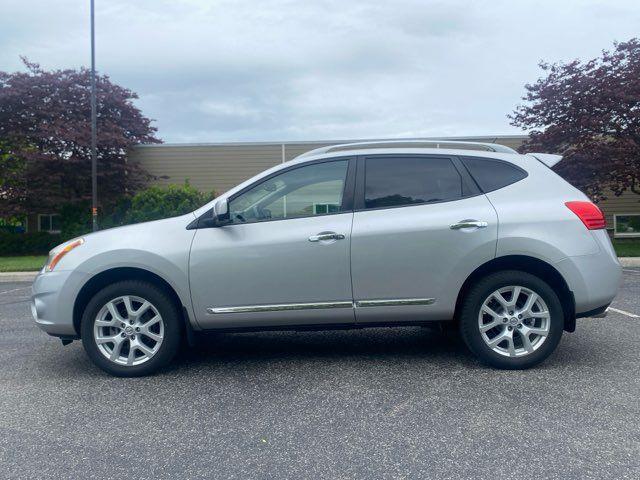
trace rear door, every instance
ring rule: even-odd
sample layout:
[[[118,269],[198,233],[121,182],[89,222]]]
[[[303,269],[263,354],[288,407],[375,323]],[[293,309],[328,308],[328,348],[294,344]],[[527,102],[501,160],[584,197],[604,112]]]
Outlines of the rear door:
[[[373,155],[359,158],[356,188],[351,252],[354,301],[356,308],[356,319],[358,323],[447,319],[452,317],[459,290],[468,275],[479,266],[495,256],[497,237],[497,218],[494,208],[475,183],[458,158],[439,155]]]

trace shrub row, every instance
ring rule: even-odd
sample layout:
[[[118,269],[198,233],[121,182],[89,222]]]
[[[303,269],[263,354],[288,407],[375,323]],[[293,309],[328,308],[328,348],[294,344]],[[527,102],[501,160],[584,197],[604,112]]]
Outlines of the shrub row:
[[[45,232],[23,233],[17,233],[0,231],[0,256],[31,255],[47,255],[50,249],[62,242],[61,235],[57,234],[50,234]]]

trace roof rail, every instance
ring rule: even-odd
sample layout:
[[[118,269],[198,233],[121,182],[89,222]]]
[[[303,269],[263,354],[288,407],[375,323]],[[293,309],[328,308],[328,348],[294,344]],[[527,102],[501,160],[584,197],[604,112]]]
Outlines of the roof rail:
[[[475,150],[505,153],[518,153],[509,147],[500,144],[492,143],[470,142],[446,140],[413,140],[395,140],[373,141],[359,142],[326,146],[311,150],[300,155],[297,158],[339,151],[343,151],[374,148],[425,148],[448,149],[456,149]]]

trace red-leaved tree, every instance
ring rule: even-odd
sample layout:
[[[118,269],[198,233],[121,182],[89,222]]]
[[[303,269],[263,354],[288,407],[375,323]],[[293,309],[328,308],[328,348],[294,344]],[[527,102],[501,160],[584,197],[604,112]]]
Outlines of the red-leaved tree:
[[[521,149],[525,151],[555,153],[563,154],[564,158],[554,169],[567,180],[598,200],[608,188],[618,195],[628,189],[640,195],[640,40],[632,39],[627,42],[615,43],[613,51],[603,51],[600,57],[584,62],[576,60],[569,63],[539,64],[546,75],[535,83],[526,85],[525,104],[518,106],[511,118],[512,124],[530,131],[531,136]]]
[[[0,71],[0,217],[8,217],[33,212],[56,211],[59,205],[85,201],[91,197],[91,129],[90,106],[90,71],[86,69],[44,71],[39,65],[22,58],[27,71],[10,73]],[[154,134],[156,129],[132,102],[137,96],[134,92],[112,83],[107,75],[98,75],[96,79],[97,101],[97,138],[98,184],[100,204],[105,206],[142,186],[149,177],[138,164],[127,162],[127,150],[138,143],[159,143]]]

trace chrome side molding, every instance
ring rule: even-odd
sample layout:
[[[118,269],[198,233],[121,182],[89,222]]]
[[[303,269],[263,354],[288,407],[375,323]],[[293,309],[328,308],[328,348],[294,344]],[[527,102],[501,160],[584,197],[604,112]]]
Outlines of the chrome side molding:
[[[206,310],[208,314],[248,313],[278,311],[339,308],[355,308],[385,306],[432,305],[436,300],[432,298],[410,298],[408,299],[389,299],[363,300],[354,302],[348,301],[326,302],[306,303],[284,304],[255,305],[228,307],[208,307]]]
[[[357,301],[353,304],[356,308],[365,307],[388,306],[396,306],[419,305],[430,305],[434,303],[436,299],[430,298],[411,298],[409,299],[397,299],[375,300],[365,300]]]
[[[340,301],[336,302],[299,303],[291,304],[281,304],[259,305],[228,307],[209,307],[205,310],[210,314],[241,313],[280,311],[282,311],[316,309],[337,308],[352,308],[354,304],[350,301]]]

